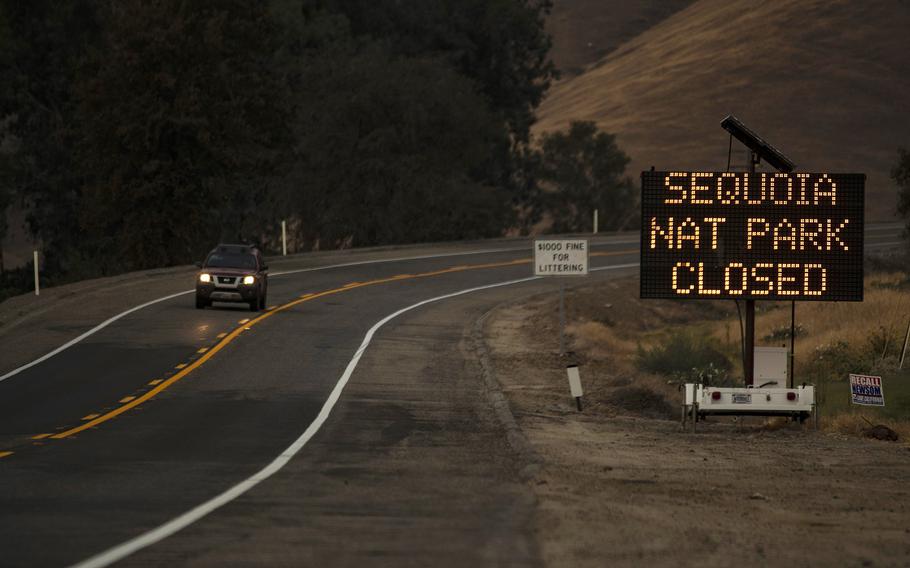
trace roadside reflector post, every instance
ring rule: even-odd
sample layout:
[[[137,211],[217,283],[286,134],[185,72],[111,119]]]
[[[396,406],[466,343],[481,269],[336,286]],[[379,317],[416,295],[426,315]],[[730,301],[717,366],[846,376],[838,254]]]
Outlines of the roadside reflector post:
[[[282,220],[281,224],[282,238],[282,255],[287,257],[287,239],[286,224],[286,220]]]
[[[571,394],[575,398],[577,409],[578,411],[582,411],[582,401],[583,391],[580,379],[580,374],[577,365],[573,364],[566,367]]]
[[[37,250],[34,250],[33,253],[34,275],[34,290],[36,296],[40,295],[39,270],[39,254]]]
[[[598,231],[598,211],[596,208],[593,213],[593,234],[597,235]]]

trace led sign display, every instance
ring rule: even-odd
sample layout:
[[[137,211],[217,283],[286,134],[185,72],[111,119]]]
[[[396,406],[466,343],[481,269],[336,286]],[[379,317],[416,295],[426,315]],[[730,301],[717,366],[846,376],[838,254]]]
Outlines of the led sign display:
[[[703,172],[653,172],[642,172],[641,298],[857,301],[863,300],[863,256],[864,174]]]

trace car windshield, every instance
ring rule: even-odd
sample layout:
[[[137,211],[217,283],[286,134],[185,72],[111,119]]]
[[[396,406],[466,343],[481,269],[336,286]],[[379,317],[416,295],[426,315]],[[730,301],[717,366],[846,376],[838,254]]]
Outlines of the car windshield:
[[[255,269],[256,265],[255,256],[251,254],[215,252],[210,254],[205,264],[206,267],[221,268]]]

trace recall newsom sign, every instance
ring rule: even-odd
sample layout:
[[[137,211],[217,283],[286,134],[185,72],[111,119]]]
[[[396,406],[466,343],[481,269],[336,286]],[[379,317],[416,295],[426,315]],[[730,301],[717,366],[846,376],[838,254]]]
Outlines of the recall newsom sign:
[[[863,227],[865,175],[861,174],[788,173],[642,172],[641,298],[862,301],[863,295]]]

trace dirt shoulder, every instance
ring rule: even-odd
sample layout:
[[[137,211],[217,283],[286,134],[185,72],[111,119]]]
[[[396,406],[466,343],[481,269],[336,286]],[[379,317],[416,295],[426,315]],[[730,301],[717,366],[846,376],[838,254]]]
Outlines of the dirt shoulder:
[[[704,566],[830,565],[847,566],[908,566],[910,557],[910,450],[906,445],[853,438],[797,426],[769,427],[759,420],[736,423],[709,421],[695,434],[682,432],[663,396],[649,396],[661,387],[639,388],[637,383],[655,380],[636,376],[625,362],[585,342],[586,334],[569,335],[586,389],[586,409],[578,414],[568,392],[564,360],[555,353],[558,343],[555,299],[552,294],[502,306],[487,318],[485,328],[492,365],[518,423],[544,464],[531,484],[539,500],[535,530],[547,566],[670,566],[696,564]],[[583,316],[605,312],[596,306],[616,308],[604,334],[630,320],[645,328],[661,319],[627,299],[636,297],[637,280],[626,280],[573,290],[567,297],[572,332],[591,323]],[[629,341],[619,331],[612,341]],[[662,314],[680,319],[684,314]]]

